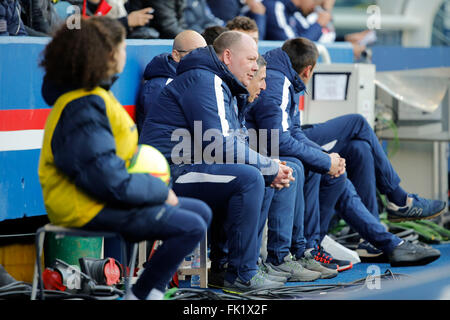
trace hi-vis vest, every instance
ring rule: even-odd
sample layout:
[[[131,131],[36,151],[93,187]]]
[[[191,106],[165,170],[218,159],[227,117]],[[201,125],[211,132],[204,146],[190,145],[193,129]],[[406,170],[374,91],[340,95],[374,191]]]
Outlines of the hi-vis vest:
[[[136,149],[138,138],[137,130],[129,130],[135,124],[126,111],[116,99],[112,93],[100,87],[97,87],[90,91],[84,89],[80,89],[68,92],[60,96],[55,103],[46,121],[44,135],[43,143],[40,155],[38,172],[46,210],[50,221],[54,224],[67,227],[80,227],[86,224],[102,210],[105,204],[86,193],[75,185],[72,180],[55,166],[51,145],[53,134],[62,112],[67,104],[74,100],[81,98],[85,96],[94,95],[100,96],[104,100],[106,108],[106,112],[115,141],[116,145],[116,155],[128,162]]]

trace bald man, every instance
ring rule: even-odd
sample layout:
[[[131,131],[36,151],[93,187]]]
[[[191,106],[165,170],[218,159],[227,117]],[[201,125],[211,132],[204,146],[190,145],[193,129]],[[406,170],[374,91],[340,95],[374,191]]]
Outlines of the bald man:
[[[186,30],[179,33],[175,38],[173,42],[171,54],[167,53],[164,53],[154,57],[146,67],[143,77],[145,82],[144,83],[139,94],[139,98],[136,109],[136,121],[139,134],[141,132],[145,116],[155,102],[163,87],[172,81],[176,74],[176,68],[181,59],[196,48],[204,47],[207,45],[205,39],[197,32],[193,30]]]
[[[282,282],[275,281],[259,269],[257,264],[261,242],[258,232],[260,222],[265,222],[272,189],[265,186],[290,186],[292,170],[276,161],[261,155],[252,150],[242,133],[248,86],[258,68],[257,63],[258,53],[255,41],[248,35],[233,31],[228,31],[219,35],[212,46],[195,50],[182,59],[177,69],[177,75],[169,85],[164,87],[146,119],[140,137],[140,143],[150,144],[160,150],[170,162],[174,192],[179,195],[189,195],[198,199],[203,199],[211,206],[214,213],[213,224],[209,241],[211,245],[211,269],[220,270],[225,258],[228,265],[225,272],[224,286],[230,289],[243,291],[264,288],[282,286]],[[222,229],[226,234],[228,253],[224,258],[219,234]]]

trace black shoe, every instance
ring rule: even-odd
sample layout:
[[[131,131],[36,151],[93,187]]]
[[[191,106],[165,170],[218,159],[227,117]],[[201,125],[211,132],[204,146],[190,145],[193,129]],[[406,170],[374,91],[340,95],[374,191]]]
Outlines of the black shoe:
[[[356,247],[356,252],[357,252],[360,258],[361,262],[376,263],[388,263],[389,259],[386,253],[379,249],[367,241],[362,239],[363,240],[359,243],[357,249]]]
[[[440,256],[440,251],[427,245],[423,244],[414,244],[409,241],[405,241],[398,246],[388,255],[391,266],[395,267],[406,266],[416,266],[425,265],[439,258]]]
[[[222,289],[224,286],[224,282],[226,270],[222,270],[217,272],[215,272],[210,269],[209,271],[208,269],[208,287]]]

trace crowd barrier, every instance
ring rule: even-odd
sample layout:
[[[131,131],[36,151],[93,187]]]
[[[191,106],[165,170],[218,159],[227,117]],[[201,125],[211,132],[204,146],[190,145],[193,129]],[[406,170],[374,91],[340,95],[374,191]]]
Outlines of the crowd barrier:
[[[41,88],[43,76],[43,70],[39,65],[44,47],[48,42],[50,38],[22,37],[0,37],[0,220],[46,215],[37,173],[38,163],[45,121],[50,111],[50,107],[44,101],[41,94]],[[171,51],[172,40],[127,40],[127,60],[125,69],[111,89],[114,94],[131,115],[134,115],[136,99],[142,79],[142,74],[148,62],[155,56],[161,53]],[[328,50],[333,63],[348,63],[353,61],[353,55],[351,47],[348,43],[339,43],[326,46]],[[260,41],[258,50],[262,53],[273,48],[281,46],[282,42],[270,41]]]

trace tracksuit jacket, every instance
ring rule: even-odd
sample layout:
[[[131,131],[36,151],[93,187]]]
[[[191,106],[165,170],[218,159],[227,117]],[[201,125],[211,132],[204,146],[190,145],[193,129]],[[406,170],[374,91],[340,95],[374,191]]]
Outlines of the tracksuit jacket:
[[[304,37],[309,39],[312,41],[316,41],[322,36],[322,27],[317,22],[310,24],[297,7],[293,4],[291,0],[266,0],[262,2],[266,7],[266,29],[265,40],[285,40],[298,37]]]
[[[139,142],[152,145],[162,152],[171,164],[181,165],[189,165],[189,163],[199,163],[199,155],[213,142],[208,140],[204,134],[213,133],[217,139],[213,138],[214,142],[222,145],[223,157],[218,160],[228,164],[230,159],[235,163],[243,163],[252,165],[261,170],[268,185],[272,182],[278,171],[278,165],[272,160],[253,151],[249,146],[243,128],[245,108],[248,91],[218,58],[212,46],[204,48],[198,48],[182,59],[178,66],[176,78],[163,89],[156,103],[149,111],[139,138]],[[173,134],[180,133],[180,128],[183,132],[181,138],[191,139],[191,148],[182,155],[183,161],[172,158],[172,151],[180,141],[180,136],[174,137]],[[199,132],[194,132],[195,125]],[[201,138],[201,146],[197,143]],[[201,125],[201,131],[198,130]]]
[[[155,56],[147,65],[144,72],[143,77],[145,81],[141,89],[136,110],[136,122],[138,129],[140,133],[148,110],[154,105],[161,91],[167,84],[171,82],[176,75],[176,69],[178,64],[172,57],[170,53],[162,53],[162,54]]]
[[[352,140],[367,142],[367,149],[372,150],[376,165],[377,179],[377,186],[392,185],[398,185],[399,179],[397,175],[393,170],[368,123],[359,115],[345,115],[323,123],[302,128],[299,119],[299,111],[297,106],[298,94],[304,91],[305,87],[298,75],[292,67],[288,56],[280,47],[267,52],[264,56],[267,62],[267,89],[263,91],[246,116],[247,126],[262,129],[277,128],[281,131],[280,138],[280,156],[290,156],[299,159],[310,173],[322,173],[320,181],[320,193],[318,188],[313,189],[315,182],[305,182],[305,209],[304,235],[307,240],[306,248],[310,248],[320,243],[327,231],[335,207],[344,220],[365,239],[386,252],[391,252],[401,240],[384,229],[378,218],[371,214],[367,209],[349,179],[344,175],[332,179],[325,173],[329,171],[330,161],[328,155],[319,147],[336,139],[339,149],[334,148],[329,152],[336,152],[341,153],[343,147],[349,145]],[[358,178],[368,186],[372,185],[372,180],[363,172]],[[353,168],[367,167],[364,162],[358,160]],[[320,208],[316,208],[316,203],[320,203]],[[315,195],[309,192],[315,189]]]
[[[267,89],[262,91],[260,95],[246,115],[246,124],[248,128],[263,129],[269,130],[267,135],[270,139],[272,130],[278,130],[279,138],[279,155],[294,157],[302,161],[305,167],[315,172],[322,173],[327,173],[332,165],[329,157],[321,147],[314,142],[307,138],[301,127],[300,120],[300,114],[297,103],[299,94],[305,90],[305,85],[293,68],[288,56],[280,47],[267,52],[264,56],[267,62],[267,77],[266,79]]]
[[[26,36],[27,34],[22,20],[21,19],[21,8],[19,0],[0,0],[0,36]]]

